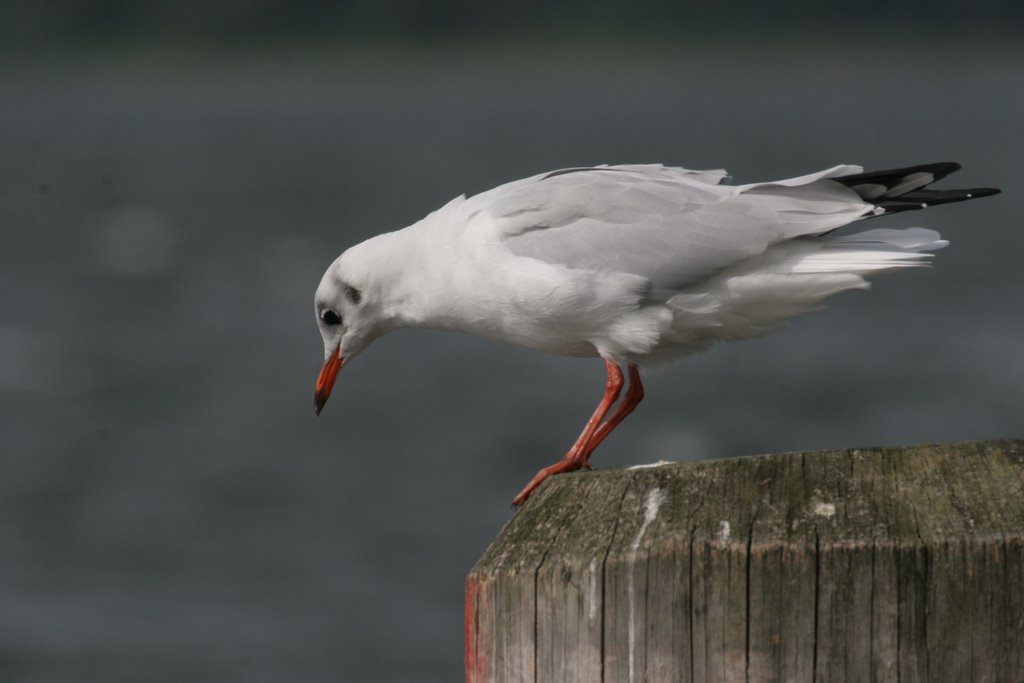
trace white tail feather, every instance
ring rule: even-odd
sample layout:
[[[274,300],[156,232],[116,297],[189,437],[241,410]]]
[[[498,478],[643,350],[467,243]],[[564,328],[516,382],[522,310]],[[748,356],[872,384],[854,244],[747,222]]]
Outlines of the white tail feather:
[[[896,268],[924,266],[933,255],[928,252],[946,247],[948,243],[935,231],[923,228],[901,229],[876,229],[850,235],[832,236],[795,240],[777,245],[765,253],[765,262],[758,266],[776,273],[804,274],[811,273],[849,273],[863,275]]]
[[[883,244],[918,251],[931,251],[943,248],[949,245],[948,241],[942,239],[939,233],[930,229],[917,227],[902,229],[875,229],[844,236],[830,236],[823,238],[824,242],[858,244]]]
[[[923,266],[932,255],[926,252],[948,245],[936,232],[921,227],[901,230],[877,229],[851,235],[799,238],[776,244],[761,255],[720,273],[698,287],[690,288],[670,298],[666,303],[674,313],[671,339],[697,348],[713,339],[742,339],[762,335],[791,318],[819,307],[824,299],[843,291],[869,287],[866,278],[887,270]]]
[[[851,272],[861,274],[867,274],[875,271],[896,268],[922,266],[933,254],[902,251],[884,251],[864,249],[826,250],[810,254],[794,260],[787,271],[794,274],[838,272]]]

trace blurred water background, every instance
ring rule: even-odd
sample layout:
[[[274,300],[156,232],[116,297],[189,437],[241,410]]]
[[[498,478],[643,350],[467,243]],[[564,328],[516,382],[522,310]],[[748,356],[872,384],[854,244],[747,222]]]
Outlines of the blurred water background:
[[[312,387],[323,353],[312,315],[312,294],[324,268],[346,245],[409,224],[455,196],[542,171],[581,164],[643,162],[729,168],[738,182],[788,177],[844,162],[883,167],[953,159],[966,165],[946,186],[1001,185],[1000,197],[896,216],[870,227],[927,225],[952,240],[931,269],[893,274],[764,340],[721,347],[648,377],[648,400],[596,454],[599,467],[788,450],[1024,436],[1022,161],[1024,157],[1024,53],[1020,4],[976,2],[967,18],[951,3],[863,3],[819,15],[797,2],[704,7],[568,3],[564,6],[383,3],[141,3],[68,1],[4,6],[0,69],[0,680],[30,683],[74,681],[433,682],[461,680],[462,577],[510,515],[509,500],[538,468],[560,457],[597,401],[605,379],[599,361],[558,358],[456,335],[406,330],[382,339],[345,370],[321,419],[312,418]]]

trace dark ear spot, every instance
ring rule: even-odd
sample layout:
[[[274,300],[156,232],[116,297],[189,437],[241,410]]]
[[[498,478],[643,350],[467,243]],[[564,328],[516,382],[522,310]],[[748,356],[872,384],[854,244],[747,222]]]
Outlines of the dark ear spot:
[[[344,291],[346,296],[351,303],[355,304],[359,304],[362,300],[362,296],[361,291],[349,285],[345,285]]]

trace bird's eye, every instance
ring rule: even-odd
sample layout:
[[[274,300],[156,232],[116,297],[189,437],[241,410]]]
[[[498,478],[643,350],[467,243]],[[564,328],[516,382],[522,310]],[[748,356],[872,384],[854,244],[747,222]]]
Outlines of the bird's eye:
[[[325,309],[320,313],[320,318],[326,325],[333,326],[340,325],[342,321],[341,317],[338,313],[331,309]]]

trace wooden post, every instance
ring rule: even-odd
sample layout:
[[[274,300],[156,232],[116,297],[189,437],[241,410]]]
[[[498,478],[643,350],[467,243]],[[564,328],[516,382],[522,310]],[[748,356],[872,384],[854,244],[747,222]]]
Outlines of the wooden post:
[[[466,666],[468,683],[656,683],[772,681],[1024,681],[1024,441],[991,441],[898,448],[860,449],[772,455],[567,474],[550,478],[512,519],[468,575],[466,611]]]

